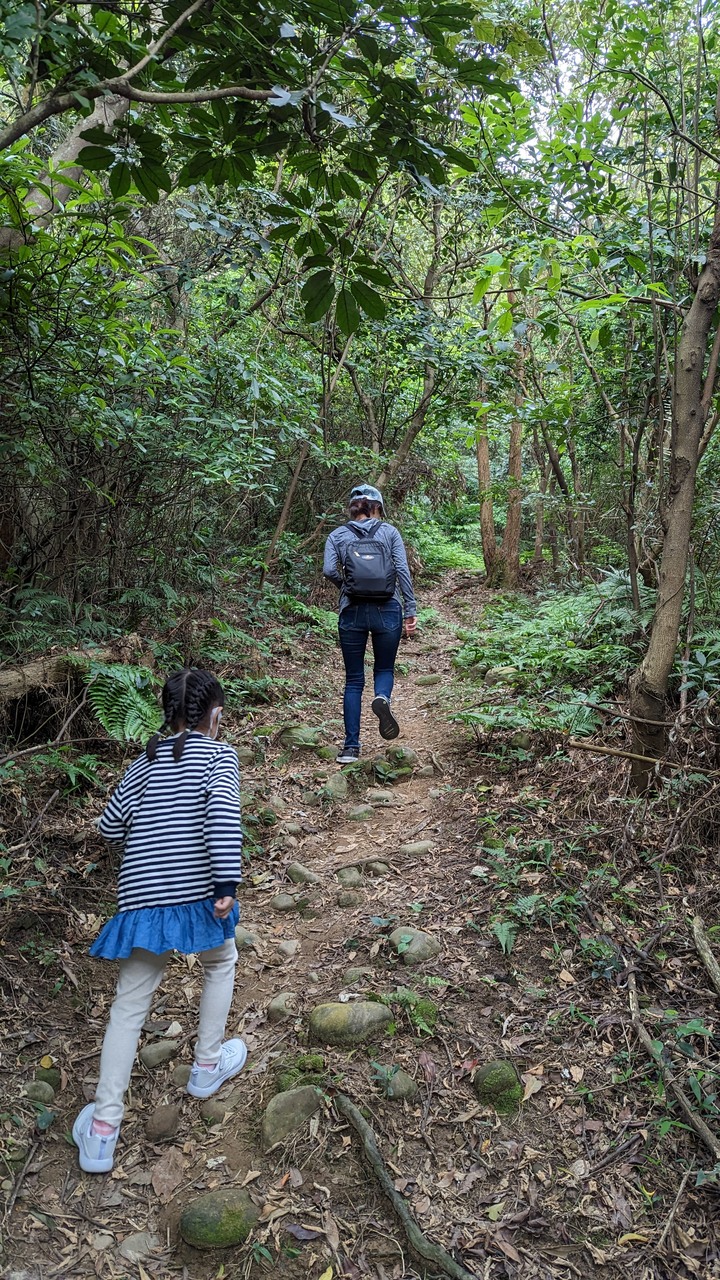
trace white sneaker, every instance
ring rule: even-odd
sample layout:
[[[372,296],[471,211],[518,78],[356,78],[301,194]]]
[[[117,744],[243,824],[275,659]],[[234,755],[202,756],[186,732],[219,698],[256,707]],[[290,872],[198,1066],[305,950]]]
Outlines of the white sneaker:
[[[106,1136],[93,1133],[91,1128],[94,1115],[95,1103],[89,1103],[81,1111],[73,1124],[72,1137],[79,1151],[79,1162],[82,1170],[91,1173],[109,1173],[113,1167],[115,1149],[120,1130],[119,1126],[112,1135]]]
[[[224,1042],[219,1061],[213,1069],[193,1065],[186,1091],[193,1097],[206,1098],[217,1092],[224,1083],[242,1070],[247,1058],[247,1047],[241,1039],[237,1038]]]

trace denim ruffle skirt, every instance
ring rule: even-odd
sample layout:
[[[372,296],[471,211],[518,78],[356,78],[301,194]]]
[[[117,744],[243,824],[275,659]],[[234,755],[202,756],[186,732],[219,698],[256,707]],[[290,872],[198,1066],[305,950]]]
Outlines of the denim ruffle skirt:
[[[107,922],[90,949],[91,956],[114,960],[127,959],[134,948],[141,948],[158,955],[173,950],[188,954],[211,950],[234,936],[235,927],[239,919],[239,904],[235,903],[229,916],[222,921],[214,916],[214,898],[208,898],[188,904],[140,908],[120,912]]]

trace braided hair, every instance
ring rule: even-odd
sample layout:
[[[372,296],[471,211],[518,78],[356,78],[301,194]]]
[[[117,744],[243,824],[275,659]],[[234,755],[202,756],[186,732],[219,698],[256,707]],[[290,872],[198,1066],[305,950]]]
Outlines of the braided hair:
[[[201,724],[213,706],[224,706],[224,695],[221,685],[213,674],[201,668],[184,668],[170,675],[162,689],[162,702],[165,718],[160,730],[152,736],[146,747],[147,758],[151,761],[155,759],[158,745],[164,733],[184,722],[185,726],[173,745],[173,757],[177,762],[181,758],[189,732]]]

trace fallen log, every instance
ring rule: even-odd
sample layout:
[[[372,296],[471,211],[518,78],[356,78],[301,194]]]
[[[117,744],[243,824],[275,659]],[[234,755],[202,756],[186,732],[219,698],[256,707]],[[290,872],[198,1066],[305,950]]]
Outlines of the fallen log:
[[[112,661],[114,652],[107,650],[101,650],[90,653],[79,649],[35,659],[21,666],[10,667],[0,671],[0,703],[14,700],[37,688],[56,686],[63,683],[72,672],[74,664],[84,659],[103,662]]]

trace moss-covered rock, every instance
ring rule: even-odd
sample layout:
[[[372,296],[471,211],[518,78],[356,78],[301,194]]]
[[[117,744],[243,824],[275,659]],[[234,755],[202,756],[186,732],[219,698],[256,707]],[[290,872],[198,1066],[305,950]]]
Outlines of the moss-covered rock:
[[[283,746],[298,749],[314,750],[318,747],[321,735],[321,729],[303,725],[297,726],[286,726],[280,731],[279,740]]]
[[[360,1044],[378,1038],[387,1028],[392,1019],[391,1011],[385,1006],[379,1003],[367,1001],[361,1001],[353,1003],[328,1003],[317,1006],[310,1014],[309,1029],[311,1039],[315,1042],[345,1047]]]
[[[186,1207],[180,1218],[180,1233],[185,1242],[199,1249],[208,1249],[228,1247],[242,1243],[246,1240],[259,1218],[259,1211],[245,1190],[238,1188],[228,1188],[205,1193]]]
[[[518,1110],[523,1094],[523,1088],[514,1065],[510,1060],[502,1059],[488,1062],[476,1070],[473,1077],[473,1085],[479,1101],[485,1105],[490,1106],[500,1114],[511,1114]]]
[[[325,1084],[326,1075],[325,1068],[325,1061],[323,1055],[318,1053],[296,1055],[285,1059],[277,1063],[274,1069],[275,1084],[278,1092],[285,1092],[301,1085],[313,1085],[321,1087]]]
[[[44,1082],[50,1085],[55,1092],[60,1088],[61,1082],[61,1073],[58,1067],[38,1067],[35,1072],[35,1080]]]
[[[338,772],[330,777],[326,782],[322,791],[323,798],[333,802],[342,800],[347,796],[348,790],[348,781],[346,776],[342,772]]]
[[[338,893],[337,898],[337,903],[340,908],[351,908],[361,906],[365,900],[365,896],[362,891],[355,889],[347,889]]]
[[[276,1094],[270,1101],[266,1109],[262,1124],[263,1143],[267,1150],[282,1141],[303,1126],[322,1106],[322,1097],[318,1089],[312,1085],[304,1085]]]
[[[396,745],[388,748],[386,752],[387,758],[395,764],[403,766],[413,766],[417,764],[419,759],[417,752],[412,748],[405,746]]]
[[[25,1086],[25,1095],[31,1100],[42,1104],[48,1106],[54,1101],[55,1091],[48,1082],[36,1079]]]
[[[342,887],[347,889],[360,887],[362,884],[362,876],[360,870],[356,867],[343,867],[337,873],[337,878]]]

